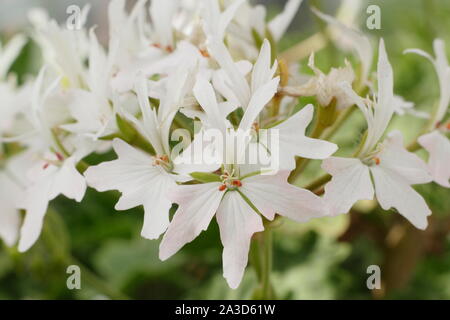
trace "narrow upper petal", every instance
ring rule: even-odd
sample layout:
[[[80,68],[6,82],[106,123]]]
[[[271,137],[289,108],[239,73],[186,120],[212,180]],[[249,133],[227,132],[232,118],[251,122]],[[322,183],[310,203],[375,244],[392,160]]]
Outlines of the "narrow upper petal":
[[[313,139],[305,136],[305,131],[312,119],[314,109],[312,105],[307,105],[307,106],[279,125],[272,128],[278,130],[279,139],[280,163],[280,169],[291,170],[295,168],[295,156],[312,159],[325,159],[332,155],[338,148],[336,144],[326,141],[317,139]]]
[[[292,21],[296,14],[303,0],[289,0],[286,4],[283,12],[278,15],[269,23],[268,27],[273,36],[275,40],[279,41],[283,36],[287,30]]]
[[[238,192],[232,191],[226,193],[218,209],[216,217],[220,230],[220,235],[222,243],[224,247],[223,254],[223,274],[231,288],[234,289],[238,287],[243,276],[248,260],[248,256],[251,238],[254,233],[263,231],[264,229],[261,218],[242,197]]]

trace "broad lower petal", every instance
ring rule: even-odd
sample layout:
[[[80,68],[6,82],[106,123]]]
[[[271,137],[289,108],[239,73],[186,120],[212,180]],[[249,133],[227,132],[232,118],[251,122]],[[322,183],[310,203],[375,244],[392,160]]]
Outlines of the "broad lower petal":
[[[435,182],[446,188],[450,188],[449,178],[450,180],[450,140],[441,134],[437,130],[430,133],[422,136],[421,136],[418,141],[428,152],[429,154],[428,166]]]
[[[321,217],[327,215],[329,209],[326,203],[319,197],[307,190],[296,187],[287,182],[289,171],[281,171],[274,175],[259,175],[247,178],[242,181],[241,191],[252,203],[267,219],[272,220],[276,213],[287,217],[299,222],[305,222],[313,218]]]
[[[239,285],[243,276],[248,260],[248,256],[251,238],[254,233],[263,231],[264,229],[261,218],[242,197],[238,192],[232,191],[225,195],[217,211],[217,220],[220,230],[220,235],[222,243],[224,247],[223,254],[223,274],[229,285],[232,289],[236,289]]]
[[[195,239],[202,231],[206,230],[219,205],[225,192],[219,190],[221,183],[216,183],[210,183],[194,185],[188,185],[178,186],[171,191],[169,195],[170,199],[179,206],[166,232],[160,245],[160,251],[159,256],[161,260],[166,260],[174,254],[186,244]]]
[[[372,182],[370,177],[369,168],[358,159],[349,158],[332,157],[323,161],[322,168],[331,175],[333,176],[331,181],[325,185],[325,192],[324,199],[330,206],[331,214],[334,215],[347,213],[358,200],[369,200],[373,199],[374,192]]]
[[[398,210],[398,212],[412,223],[416,227],[423,230],[428,226],[427,218],[431,213],[431,212],[422,196],[414,190],[404,178],[391,170],[383,168],[379,166],[372,166],[371,170],[374,180],[377,199],[383,209],[387,210],[393,207]]]

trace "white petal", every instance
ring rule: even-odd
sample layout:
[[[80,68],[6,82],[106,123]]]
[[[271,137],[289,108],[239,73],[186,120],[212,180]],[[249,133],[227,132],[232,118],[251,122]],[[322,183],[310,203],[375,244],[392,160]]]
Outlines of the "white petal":
[[[312,105],[308,105],[284,122],[272,128],[278,130],[279,138],[280,160],[280,169],[291,170],[295,168],[295,156],[312,159],[325,159],[332,155],[338,148],[336,144],[322,140],[309,138],[305,136],[305,130],[312,120],[314,109]]]
[[[142,236],[149,239],[156,239],[166,230],[169,222],[169,210],[171,207],[172,203],[166,196],[166,192],[176,186],[174,179],[159,166],[153,166],[153,158],[145,153],[135,149],[124,142],[117,139],[113,142],[114,149],[119,157],[117,160],[102,163],[97,166],[91,167],[84,173],[89,184],[99,191],[118,190],[123,194],[116,205],[116,210],[127,210],[140,205],[144,206],[145,215]]]
[[[251,95],[251,91],[246,79],[239,70],[233,60],[228,50],[225,46],[221,41],[213,40],[209,46],[209,50],[215,59],[226,73],[231,83],[228,84],[232,89],[241,106],[245,109],[250,101]]]
[[[313,218],[321,217],[328,214],[328,206],[323,200],[307,190],[296,187],[287,182],[290,171],[281,171],[274,175],[259,175],[247,178],[242,181],[241,191],[267,219],[272,220],[276,213],[292,219],[299,222],[305,222]]]
[[[76,166],[75,160],[73,157],[65,160],[61,168],[56,172],[52,178],[52,182],[48,199],[51,200],[55,198],[61,194],[71,199],[75,200],[80,203],[83,198],[86,190],[86,185],[85,178],[77,171]]]
[[[22,194],[19,188],[7,175],[0,172],[0,190],[2,190],[0,193],[0,238],[2,238],[7,246],[12,246],[16,243],[18,236],[20,224],[20,217],[18,208],[15,200],[16,196]]]
[[[160,251],[159,256],[161,260],[166,260],[174,254],[186,244],[195,239],[202,231],[206,230],[212,218],[216,212],[222,199],[224,192],[219,190],[220,182],[203,184],[178,186],[171,192],[169,196],[173,202],[178,204],[179,206],[166,232],[160,245]]]
[[[303,0],[289,0],[286,4],[284,9],[282,13],[278,15],[269,23],[268,27],[273,36],[275,40],[279,41],[285,33],[296,14]]]
[[[7,73],[25,45],[27,41],[26,37],[21,34],[17,34],[19,35],[14,36],[3,49],[0,46],[0,79],[4,79]]]
[[[370,168],[374,179],[377,199],[383,209],[387,210],[393,207],[398,210],[398,212],[406,218],[416,227],[420,229],[424,229],[428,226],[427,218],[431,213],[425,201],[420,194],[415,191],[403,177],[390,170],[384,168],[380,166],[374,166]]]
[[[450,180],[450,143],[449,139],[437,131],[436,130],[428,134],[421,136],[418,141],[429,153],[428,165],[434,180],[436,182],[442,186],[448,188],[450,187],[449,178]]]
[[[212,86],[209,82],[201,77],[197,77],[197,80],[195,85],[193,91],[195,97],[206,113],[208,118],[209,125],[210,125],[220,130],[224,133],[226,128],[225,123],[226,123],[226,119],[220,111],[218,107],[217,99]]]
[[[333,176],[332,180],[325,185],[325,192],[324,199],[330,206],[332,215],[347,213],[358,200],[372,200],[374,193],[372,182],[370,177],[369,168],[358,159],[349,158],[332,157],[323,161],[322,168],[331,175]]]
[[[220,230],[220,235],[222,243],[224,247],[223,254],[223,274],[229,285],[232,289],[236,289],[239,285],[243,276],[248,260],[248,256],[251,238],[253,234],[264,230],[261,217],[250,207],[238,192],[232,191],[226,193],[217,211],[216,217]]]
[[[49,199],[48,198],[51,186],[51,179],[43,179],[40,183],[36,184],[28,189],[25,196],[25,207],[26,213],[23,224],[20,231],[20,239],[18,248],[19,252],[24,252],[32,247],[39,237],[43,226],[44,219],[48,206]]]
[[[272,68],[271,65],[271,49],[270,42],[266,39],[265,39],[261,48],[259,56],[255,64],[252,72],[251,87],[251,91],[254,92],[259,88],[272,79],[274,75],[277,68],[277,64],[276,60]]]
[[[253,94],[239,126],[239,129],[246,131],[250,129],[260,113],[263,109],[270,101],[278,90],[279,78],[278,76],[262,86]]]
[[[334,43],[343,50],[354,50],[359,57],[363,68],[362,79],[363,83],[366,81],[372,64],[373,56],[373,51],[369,39],[359,31],[349,27],[333,17],[323,13],[314,8],[310,9],[320,18],[330,24]]]
[[[415,154],[407,151],[403,144],[403,137],[399,131],[392,131],[383,144],[382,151],[378,154],[379,162],[380,160],[379,166],[394,172],[398,175],[402,176],[409,184],[422,184],[431,182],[432,178],[428,170],[426,163]]]

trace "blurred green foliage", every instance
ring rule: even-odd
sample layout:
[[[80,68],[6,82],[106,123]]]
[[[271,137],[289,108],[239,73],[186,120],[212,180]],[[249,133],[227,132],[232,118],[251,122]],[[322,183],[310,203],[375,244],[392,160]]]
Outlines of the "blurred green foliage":
[[[15,250],[4,247],[0,250],[0,299],[109,299],[108,292],[120,291],[132,299],[249,299],[256,284],[256,273],[248,266],[242,285],[236,290],[230,290],[222,277],[221,247],[216,221],[191,244],[166,262],[158,260],[158,241],[148,241],[139,237],[144,214],[141,208],[117,213],[113,207],[119,196],[116,192],[99,193],[89,189],[83,202],[79,205],[62,197],[52,202],[43,233],[37,244],[26,254],[20,255]],[[358,213],[299,224],[285,220],[275,231],[273,284],[279,299],[370,299],[374,295],[366,286],[366,269],[370,265],[386,265],[386,245],[372,234],[381,234],[383,240],[394,225],[404,223],[404,219],[394,212],[383,212],[370,202],[357,205]],[[438,37],[445,39],[450,50],[450,2],[446,0],[404,0],[390,1],[367,1],[382,7],[382,30],[368,31],[362,22],[361,29],[373,38],[374,47],[379,36],[384,37],[390,59],[394,68],[396,93],[415,103],[418,110],[429,110],[438,98],[439,92],[435,73],[428,61],[413,55],[403,55],[403,50],[415,47],[431,52],[433,38]],[[384,298],[430,299],[450,299],[450,191],[431,184],[417,188],[431,206],[439,233],[417,232],[430,243],[413,265],[410,279],[402,286],[389,291]],[[364,129],[364,121],[359,113],[355,113],[333,140],[340,144],[342,154],[349,154],[357,144]],[[108,288],[82,277],[82,290],[69,291],[66,286],[66,267],[73,262],[71,257],[75,257],[98,276]],[[281,44],[281,48],[287,48],[320,28],[310,13],[306,1],[301,8],[311,25],[303,26],[302,21],[296,21],[295,28]],[[36,50],[30,43],[12,68],[24,80],[29,72],[36,72]],[[343,65],[345,55],[331,45],[317,54],[316,64],[325,71],[332,66]],[[392,128],[399,128],[405,133],[407,142],[412,141],[424,121],[409,116],[393,121]],[[320,162],[312,162],[300,181],[301,185],[319,175]],[[349,235],[354,216],[358,216],[362,226],[355,235]],[[101,160],[115,158],[112,153],[100,156],[93,156],[87,159],[88,163],[95,164]],[[324,10],[334,1],[323,1],[321,3]],[[305,61],[301,61],[301,71],[308,72]],[[403,272],[403,266],[398,264],[399,272]],[[360,16],[363,23],[365,16],[364,11]]]

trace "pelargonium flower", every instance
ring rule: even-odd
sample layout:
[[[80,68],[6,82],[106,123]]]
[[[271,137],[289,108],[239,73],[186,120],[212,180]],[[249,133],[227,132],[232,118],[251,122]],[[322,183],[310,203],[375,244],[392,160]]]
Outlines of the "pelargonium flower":
[[[392,68],[388,60],[383,41],[381,39],[379,49],[378,72],[378,93],[375,101],[362,100],[346,83],[341,86],[362,111],[368,124],[367,134],[358,157],[351,158],[332,157],[323,161],[322,168],[332,175],[332,180],[326,184],[324,198],[330,205],[332,214],[347,213],[356,201],[364,199],[372,199],[375,193],[380,206],[386,210],[394,207],[417,228],[424,229],[427,225],[427,217],[431,212],[423,198],[410,185],[427,183],[432,180],[425,163],[417,156],[404,148],[401,133],[397,131],[391,133],[383,143],[378,144],[384,133],[394,112],[393,75]]]
[[[432,131],[419,137],[418,142],[429,152],[429,159],[428,164],[434,181],[440,185],[449,188],[450,170],[449,162],[450,156],[450,141],[446,135],[450,130],[450,124],[443,122],[448,111],[448,106],[450,102],[450,67],[446,55],[444,42],[437,38],[434,42],[434,49],[436,58],[431,57],[428,53],[418,49],[413,49],[407,50],[404,52],[418,54],[428,59],[434,66],[438,76],[440,91],[440,98],[438,108],[432,119],[432,126],[434,127]]]

